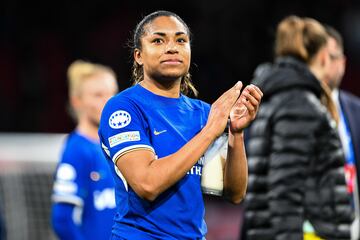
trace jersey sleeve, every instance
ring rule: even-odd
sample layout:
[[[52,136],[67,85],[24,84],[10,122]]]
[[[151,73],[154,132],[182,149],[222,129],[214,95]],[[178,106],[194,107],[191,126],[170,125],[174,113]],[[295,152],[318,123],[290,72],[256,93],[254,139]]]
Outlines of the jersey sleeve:
[[[151,151],[155,153],[154,149],[150,141],[149,132],[146,118],[137,105],[133,101],[122,99],[111,99],[106,105],[102,113],[99,130],[99,134],[103,149],[108,156],[116,165],[116,160],[121,156],[131,151],[142,149]]]
[[[59,204],[54,204],[52,207],[51,216],[52,226],[54,231],[60,240],[61,239],[84,240],[86,239],[80,226],[74,220],[74,216],[76,216],[77,215],[73,212],[76,211],[76,206],[71,205],[62,203],[57,203]]]
[[[68,146],[66,147],[61,160],[57,167],[55,175],[55,179],[53,187],[53,192],[52,199],[54,203],[67,203],[79,206],[84,206],[85,198],[89,195],[90,168],[88,164],[83,164],[91,162],[91,156],[86,156],[85,152],[81,152],[82,147],[80,143],[76,145]]]
[[[201,102],[203,103],[203,107],[206,121],[206,123],[211,109],[211,105],[205,102]]]

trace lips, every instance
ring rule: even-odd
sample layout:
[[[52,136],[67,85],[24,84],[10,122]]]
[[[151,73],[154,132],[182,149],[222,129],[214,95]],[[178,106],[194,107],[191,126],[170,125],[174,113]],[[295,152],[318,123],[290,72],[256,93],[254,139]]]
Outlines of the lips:
[[[168,59],[161,61],[161,63],[168,64],[180,64],[183,62],[181,60],[177,59]]]

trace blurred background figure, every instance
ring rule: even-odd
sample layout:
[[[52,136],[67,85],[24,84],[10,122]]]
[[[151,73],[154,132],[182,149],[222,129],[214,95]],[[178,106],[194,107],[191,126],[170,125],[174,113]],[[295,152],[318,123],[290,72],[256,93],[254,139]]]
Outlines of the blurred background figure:
[[[344,150],[346,160],[345,173],[347,184],[347,189],[351,196],[352,204],[354,208],[356,217],[356,221],[354,222],[352,239],[360,239],[359,232],[359,190],[357,189],[360,166],[360,99],[349,92],[339,89],[341,83],[345,72],[346,60],[344,53],[343,39],[339,32],[331,26],[326,26],[326,30],[329,36],[328,45],[331,62],[331,66],[329,74],[324,80],[330,88],[332,92],[332,97],[336,105],[339,115],[339,122],[338,126],[339,134]]]
[[[261,88],[264,93],[263,103],[260,108],[258,116],[250,128],[250,138],[248,143],[249,179],[248,191],[245,201],[245,222],[244,231],[245,239],[250,240],[334,239],[350,239],[350,227],[352,216],[349,196],[346,191],[346,185],[344,173],[344,157],[340,140],[336,129],[338,117],[334,102],[332,101],[330,91],[322,81],[327,75],[331,67],[331,59],[327,45],[328,36],[323,26],[317,21],[311,18],[302,18],[295,16],[288,16],[278,24],[275,43],[275,53],[276,59],[273,66],[263,65],[261,70],[256,71],[257,75],[253,82]]]
[[[106,101],[116,93],[118,89],[115,74],[109,67],[84,61],[78,60],[71,64],[68,71],[69,96],[72,113],[78,122],[76,128],[67,138],[62,157],[57,168],[53,190],[52,224],[55,232],[60,239],[82,240],[83,239],[109,239],[115,210],[114,182],[107,162],[103,155],[99,142],[98,129],[101,112]]]

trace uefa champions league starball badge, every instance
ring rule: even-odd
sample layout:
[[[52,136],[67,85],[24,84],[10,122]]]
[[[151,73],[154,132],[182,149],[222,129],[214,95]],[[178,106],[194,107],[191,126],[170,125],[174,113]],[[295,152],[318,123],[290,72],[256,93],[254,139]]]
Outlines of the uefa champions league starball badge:
[[[111,114],[110,118],[109,119],[109,126],[114,129],[119,129],[125,127],[130,124],[131,120],[131,116],[128,112],[121,110],[120,110]]]

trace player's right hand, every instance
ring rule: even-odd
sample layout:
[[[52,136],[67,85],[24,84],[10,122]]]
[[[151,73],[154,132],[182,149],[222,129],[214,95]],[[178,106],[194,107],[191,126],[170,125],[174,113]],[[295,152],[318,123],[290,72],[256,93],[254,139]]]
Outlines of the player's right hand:
[[[241,81],[238,81],[235,85],[224,93],[212,104],[207,123],[205,128],[207,132],[213,134],[213,137],[217,137],[221,135],[226,127],[230,112],[240,95],[241,89],[243,85]]]

